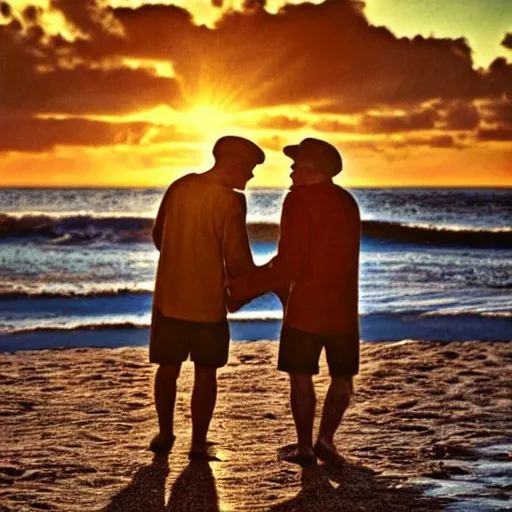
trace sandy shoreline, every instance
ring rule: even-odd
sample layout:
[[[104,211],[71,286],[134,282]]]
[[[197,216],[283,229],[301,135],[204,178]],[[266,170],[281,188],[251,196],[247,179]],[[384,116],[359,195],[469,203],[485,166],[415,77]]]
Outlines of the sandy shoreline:
[[[232,343],[229,365],[219,373],[219,398],[209,437],[216,443],[220,460],[207,465],[189,465],[187,457],[190,434],[189,400],[193,367],[188,363],[183,366],[176,408],[176,443],[166,465],[161,461],[154,462],[146,446],[156,427],[151,388],[155,368],[147,363],[147,348],[47,350],[0,355],[1,430],[0,511],[51,510],[73,511],[256,510],[345,510],[357,511],[442,509],[442,503],[423,496],[419,488],[404,486],[405,477],[429,476],[446,480],[464,470],[465,461],[475,459],[475,446],[512,442],[512,418],[510,414],[512,379],[512,349],[508,342],[415,342],[362,344],[361,371],[356,380],[356,395],[336,439],[348,462],[343,471],[321,466],[307,470],[275,460],[278,448],[295,440],[289,405],[287,376],[275,370],[277,342]],[[316,379],[319,402],[323,399],[328,379],[324,366]],[[495,488],[497,501],[512,497],[511,486]],[[495,460],[508,460],[506,454],[500,454]]]

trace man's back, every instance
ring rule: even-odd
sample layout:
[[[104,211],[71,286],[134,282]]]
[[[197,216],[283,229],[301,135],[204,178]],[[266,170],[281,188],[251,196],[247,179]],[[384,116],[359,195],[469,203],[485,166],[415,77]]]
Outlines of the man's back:
[[[342,188],[329,182],[315,185],[294,188],[289,195],[289,205],[295,228],[294,240],[290,240],[299,250],[300,266],[289,299],[285,322],[290,326],[310,332],[324,333],[357,332],[358,326],[358,273],[360,226],[358,206],[351,195]]]
[[[172,183],[165,195],[154,227],[154,239],[160,253],[154,299],[155,305],[166,317],[199,322],[217,322],[225,319],[225,271],[231,276],[238,276],[250,270],[253,264],[247,237],[245,222],[246,207],[243,195],[202,174],[190,174]]]

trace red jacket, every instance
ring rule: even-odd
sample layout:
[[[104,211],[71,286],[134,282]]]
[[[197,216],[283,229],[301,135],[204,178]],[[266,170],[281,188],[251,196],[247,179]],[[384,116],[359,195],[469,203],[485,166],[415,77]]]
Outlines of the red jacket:
[[[344,189],[330,182],[316,184],[293,187],[286,197],[283,206],[277,255],[266,265],[255,269],[249,274],[236,281],[233,291],[234,298],[245,299],[253,298],[266,292],[288,289],[289,293],[284,316],[284,325],[308,332],[322,334],[359,334],[358,309],[358,270],[361,226],[358,206],[353,197]]]

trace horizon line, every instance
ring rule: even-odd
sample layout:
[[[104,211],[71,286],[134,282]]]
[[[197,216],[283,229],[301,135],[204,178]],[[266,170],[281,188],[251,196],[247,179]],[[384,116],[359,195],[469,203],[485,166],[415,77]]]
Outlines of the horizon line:
[[[512,189],[512,184],[508,185],[497,185],[493,184],[485,185],[437,185],[433,184],[425,185],[401,185],[391,184],[389,185],[338,185],[344,188],[351,189],[382,189],[386,188],[391,189]],[[152,186],[136,185],[47,185],[0,185],[0,190],[17,189],[25,189],[29,190],[36,189],[92,189],[96,190],[105,189],[165,189],[173,182],[169,182],[169,184]],[[252,190],[286,190],[290,188],[292,184],[285,186],[260,186],[248,187],[244,192],[249,192]]]

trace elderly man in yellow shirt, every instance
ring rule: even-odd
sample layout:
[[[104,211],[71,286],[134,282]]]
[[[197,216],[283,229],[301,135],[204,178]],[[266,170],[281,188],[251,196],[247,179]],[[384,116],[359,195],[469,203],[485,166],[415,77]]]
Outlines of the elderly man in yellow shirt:
[[[150,361],[159,365],[155,377],[154,394],[159,426],[159,431],[150,444],[151,451],[167,453],[174,444],[173,421],[177,382],[182,362],[189,358],[195,363],[194,385],[191,402],[192,424],[192,442],[189,457],[193,459],[211,458],[206,439],[216,400],[217,390],[216,370],[227,363],[230,337],[226,306],[226,279],[242,276],[254,267],[246,226],[246,200],[243,194],[233,189],[244,190],[256,166],[264,161],[265,155],[257,145],[242,137],[228,136],[219,139],[212,149],[216,164],[206,172],[189,174],[172,183],[163,197],[153,229],[153,240],[160,253],[155,288],[149,350]]]

